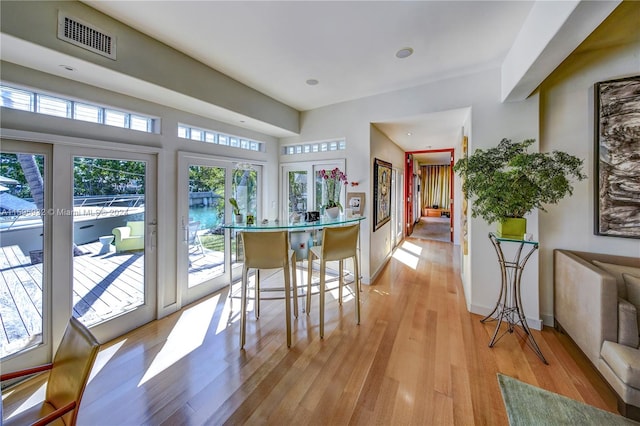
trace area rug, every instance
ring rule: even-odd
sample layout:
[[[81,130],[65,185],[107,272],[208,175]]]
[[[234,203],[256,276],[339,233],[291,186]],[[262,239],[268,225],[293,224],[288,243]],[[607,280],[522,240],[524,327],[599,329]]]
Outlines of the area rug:
[[[640,425],[639,423],[629,419],[542,389],[525,383],[508,376],[498,374],[498,379],[509,420],[510,426],[523,425],[549,426],[566,425],[591,425],[595,426]]]
[[[448,218],[444,217],[421,217],[419,221],[415,224],[411,237],[432,240],[450,242],[450,222]]]

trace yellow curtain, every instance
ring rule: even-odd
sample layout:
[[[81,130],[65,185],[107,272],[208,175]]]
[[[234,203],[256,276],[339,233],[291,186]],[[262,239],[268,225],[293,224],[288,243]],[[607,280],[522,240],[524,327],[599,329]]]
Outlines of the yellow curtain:
[[[430,208],[435,205],[442,209],[449,209],[450,204],[451,184],[450,175],[451,177],[451,169],[450,165],[431,165],[429,166],[421,166],[422,206]]]

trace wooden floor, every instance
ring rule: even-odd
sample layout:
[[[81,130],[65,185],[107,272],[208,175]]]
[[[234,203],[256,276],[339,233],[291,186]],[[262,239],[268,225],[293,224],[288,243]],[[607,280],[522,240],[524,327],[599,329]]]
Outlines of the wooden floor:
[[[78,425],[216,425],[220,424],[417,425],[507,425],[507,418],[496,376],[498,372],[606,410],[615,411],[614,395],[567,337],[547,328],[533,334],[550,364],[545,366],[524,342],[513,335],[505,335],[492,349],[487,346],[495,324],[481,324],[478,316],[467,313],[458,270],[458,254],[450,243],[408,238],[372,286],[362,286],[362,324],[355,325],[353,294],[347,293],[341,308],[332,296],[327,298],[325,339],[319,340],[317,301],[315,296],[310,317],[303,313],[294,321],[293,346],[288,350],[285,343],[282,300],[263,301],[259,321],[249,312],[246,350],[239,350],[238,300],[222,292],[163,319],[156,321],[102,346],[80,409]],[[5,404],[4,415],[9,416],[18,405]],[[16,390],[13,397],[31,396],[30,392]]]
[[[105,253],[100,241],[82,245],[78,247],[82,254],[74,257],[73,313],[86,325],[90,326],[134,309],[144,303],[144,251],[139,251],[116,253],[113,247]],[[24,255],[18,246],[2,246],[0,250],[0,358],[41,341],[42,325],[42,263],[32,264],[30,258]],[[190,265],[189,269],[190,283],[197,284],[210,277],[224,272],[223,253],[202,249],[203,250],[190,252]]]

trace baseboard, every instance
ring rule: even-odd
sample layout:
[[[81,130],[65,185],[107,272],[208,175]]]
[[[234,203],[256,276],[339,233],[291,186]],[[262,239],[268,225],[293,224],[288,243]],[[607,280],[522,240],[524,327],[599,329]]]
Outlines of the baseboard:
[[[553,327],[555,322],[555,317],[552,315],[554,314],[541,314],[543,324],[546,326],[551,327]]]

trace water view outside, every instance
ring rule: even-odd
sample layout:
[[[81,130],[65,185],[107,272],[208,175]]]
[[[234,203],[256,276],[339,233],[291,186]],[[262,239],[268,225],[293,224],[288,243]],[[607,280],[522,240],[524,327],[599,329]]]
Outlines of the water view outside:
[[[225,263],[224,230],[221,225],[225,222],[225,208],[230,197],[235,198],[245,219],[248,214],[257,215],[257,188],[258,184],[257,171],[251,167],[234,168],[231,174],[230,196],[225,192],[229,184],[225,178],[227,170],[225,167],[192,165],[189,169],[189,221],[187,230],[189,250],[189,270],[188,287],[193,288],[225,273]],[[236,239],[232,234],[230,255],[232,264],[238,259]]]
[[[218,208],[214,207],[193,207],[189,209],[189,215],[190,221],[196,221],[200,222],[200,229],[208,230],[212,231],[218,229],[222,225],[223,221],[223,217],[221,217],[219,213]]]

